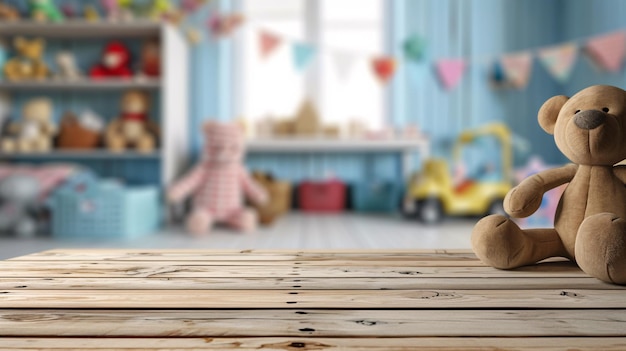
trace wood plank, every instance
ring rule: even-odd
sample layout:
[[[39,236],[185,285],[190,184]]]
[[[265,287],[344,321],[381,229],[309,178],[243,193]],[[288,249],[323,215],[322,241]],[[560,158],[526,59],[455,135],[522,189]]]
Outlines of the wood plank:
[[[444,289],[481,290],[507,290],[552,289],[585,289],[626,290],[626,286],[608,284],[591,277],[563,278],[509,278],[505,277],[467,278],[425,278],[413,279],[391,278],[156,278],[152,277],[146,278],[73,278],[62,277],[58,278],[0,278],[0,290],[15,289],[38,290],[70,289],[77,290],[139,290],[146,289],[167,290],[206,289],[210,290],[229,289],[267,290],[276,289],[329,290],[347,289],[368,290]]]
[[[295,251],[273,252],[257,252],[245,253],[202,250],[177,251],[165,250],[89,250],[85,251],[63,250],[53,250],[12,258],[11,261],[40,261],[59,260],[68,261],[72,260],[127,261],[202,261],[210,260],[229,261],[297,260],[305,260],[309,261],[320,260],[401,260],[462,260],[467,261],[478,260],[474,253],[466,251],[438,253],[434,251],[424,251],[390,252],[386,251],[374,252],[362,252],[358,251],[344,252],[307,252]]]
[[[613,337],[607,338],[559,338],[545,337],[536,339],[520,338],[166,338],[108,338],[104,340],[96,338],[0,338],[0,351],[22,349],[37,351],[52,350],[83,350],[87,349],[104,351],[111,350],[136,350],[177,349],[257,351],[261,350],[346,350],[350,351],[405,350],[444,350],[491,351],[495,349],[522,350],[540,350],[553,351],[562,349],[621,351],[626,350],[626,338]]]
[[[458,308],[550,308],[557,309],[574,308],[587,309],[610,308],[626,308],[626,294],[619,290],[423,290],[300,290],[296,291],[276,290],[200,290],[117,290],[113,292],[105,290],[1,290],[0,295],[0,308],[151,308],[184,309],[201,308],[205,309],[246,308],[250,309],[267,308],[279,309],[284,308],[380,309],[397,308],[410,309],[427,308],[450,309]]]
[[[319,267],[330,266],[341,267],[358,266],[407,267],[486,267],[485,264],[478,260],[431,260],[407,259],[406,257],[401,260],[393,260],[379,259],[375,260],[369,259],[358,260],[344,259],[339,260],[335,259],[307,260],[298,259],[292,260],[213,260],[182,260],[178,261],[168,260],[99,260],[95,259],[85,260],[62,260],[46,261],[38,260],[30,261],[24,260],[14,261],[7,263],[9,267],[15,262],[20,267],[29,266],[27,265],[36,266],[48,265],[49,262],[56,263],[62,262],[68,265],[89,265],[106,262],[122,264],[137,264],[153,266],[154,265],[183,265],[204,266],[315,266]]]
[[[23,310],[9,309],[0,311],[0,330],[3,336],[22,336],[33,337],[54,336],[63,337],[75,336],[89,337],[96,336],[119,337],[282,337],[396,337],[548,337],[589,336],[626,337],[626,310],[448,310],[355,310],[340,311],[334,310],[207,310],[203,311],[135,310],[108,311],[104,310]]]
[[[308,278],[355,277],[379,277],[383,278],[404,277],[450,277],[550,277],[554,278],[573,277],[583,277],[587,276],[576,265],[570,262],[550,262],[506,271],[487,267],[416,267],[412,266],[390,267],[381,267],[353,266],[347,267],[279,266],[205,266],[192,263],[176,265],[165,264],[161,262],[117,262],[113,261],[80,263],[64,262],[47,262],[43,264],[35,262],[9,261],[1,261],[0,266],[0,277],[7,278],[12,277],[33,278],[76,277],[102,277],[106,278],[135,277],[198,277],[213,278],[222,277],[226,278],[243,277],[255,278],[262,277],[281,277],[285,278],[304,277]]]

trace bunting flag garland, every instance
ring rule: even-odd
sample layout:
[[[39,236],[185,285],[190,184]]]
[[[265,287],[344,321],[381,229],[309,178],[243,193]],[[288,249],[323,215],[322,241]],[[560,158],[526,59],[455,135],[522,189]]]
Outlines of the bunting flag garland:
[[[621,69],[626,51],[626,32],[621,31],[591,38],[585,47],[591,58],[602,68],[610,72],[617,72]]]
[[[228,36],[232,34],[239,26],[243,24],[244,18],[243,14],[236,13],[225,15],[216,14],[210,17],[207,24],[214,38],[218,38]]]
[[[532,68],[532,62],[533,58],[531,52],[522,52],[524,53],[506,55],[501,58],[501,64],[505,75],[506,81],[516,88],[521,89],[527,86]]]
[[[538,57],[540,61],[549,73],[559,82],[564,83],[568,81],[577,58],[578,46],[574,43],[570,43],[538,50]]]
[[[377,76],[381,83],[386,84],[392,77],[395,72],[396,68],[396,62],[394,58],[390,57],[379,57],[381,58],[376,58],[372,60],[372,68],[376,76]]]
[[[460,81],[464,73],[466,66],[466,62],[462,59],[440,59],[435,63],[437,74],[444,89],[449,91],[456,87]]]
[[[314,57],[316,52],[315,48],[310,45],[305,44],[301,43],[295,43],[292,48],[293,52],[293,59],[294,65],[298,71],[302,71],[307,67]]]
[[[332,54],[332,60],[337,74],[340,79],[347,79],[349,76],[356,61],[356,56],[350,53],[339,51],[341,52],[336,52]]]
[[[271,33],[264,31],[259,31],[259,43],[260,55],[262,59],[266,59],[270,54],[276,50],[281,43],[281,38]]]

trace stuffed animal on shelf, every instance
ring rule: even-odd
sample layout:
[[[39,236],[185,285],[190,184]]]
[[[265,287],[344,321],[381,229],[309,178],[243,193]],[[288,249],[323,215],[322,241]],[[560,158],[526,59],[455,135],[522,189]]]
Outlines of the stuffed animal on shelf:
[[[7,94],[0,90],[0,139],[3,137],[6,124],[8,124],[9,119],[11,115],[12,105],[11,99],[8,94]]]
[[[133,20],[133,16],[132,12],[128,9],[121,6],[119,0],[101,0],[102,7],[103,7],[106,13],[106,19],[112,22],[125,21],[129,21]]]
[[[9,135],[0,139],[0,147],[2,151],[7,153],[20,152],[46,152],[50,150],[52,145],[52,139],[56,135],[57,129],[53,122],[53,105],[51,100],[47,98],[35,98],[26,102],[23,107],[23,111],[21,121],[12,123],[7,127]]]
[[[37,179],[24,174],[18,175],[10,175],[0,180],[0,233],[12,233],[20,237],[30,237],[36,234],[38,228],[36,216],[40,191],[40,186]]]
[[[86,5],[85,5],[83,9],[83,13],[84,17],[87,22],[97,22],[100,20],[100,16],[98,11],[96,7],[94,5],[88,4]]]
[[[60,79],[73,81],[81,79],[83,75],[76,63],[75,57],[72,52],[66,51],[60,51],[56,56],[57,71],[55,77]]]
[[[131,62],[131,58],[130,51],[124,43],[117,41],[109,42],[104,49],[100,63],[93,67],[90,72],[90,76],[94,79],[119,78],[130,78],[132,75],[132,71],[130,66]]]
[[[20,15],[18,10],[14,7],[8,4],[0,2],[0,22],[9,21],[16,21],[20,20]]]
[[[160,45],[158,41],[152,40],[153,41],[148,41],[143,44],[141,52],[141,73],[149,77],[156,77],[160,76],[161,68],[161,49]]]
[[[95,148],[99,145],[104,125],[102,118],[89,110],[85,110],[78,116],[70,112],[66,112],[61,120],[58,141],[58,147],[65,149],[91,149]]]
[[[45,46],[45,39],[39,38],[29,40],[22,37],[16,37],[14,40],[14,45],[17,56],[8,60],[4,67],[4,74],[7,79],[11,81],[16,81],[32,79],[41,80],[45,79],[48,75],[49,70],[43,59],[43,54]]]
[[[208,233],[214,223],[222,222],[242,231],[253,231],[257,225],[257,214],[252,210],[244,208],[243,203],[244,194],[255,203],[262,204],[267,203],[268,195],[263,188],[252,179],[242,162],[245,154],[245,141],[239,126],[235,124],[227,124],[216,122],[207,122],[203,127],[205,142],[202,160],[188,174],[171,186],[168,192],[168,200],[172,203],[179,203],[191,194],[194,194],[192,212],[187,219],[186,226],[188,231],[196,235],[202,235]]]
[[[54,22],[61,22],[64,20],[64,16],[55,4],[53,0],[30,0],[29,6],[32,19],[36,21],[43,22],[49,21]]]
[[[574,261],[588,274],[604,281],[619,284],[626,284],[626,170],[626,166],[613,166],[626,158],[626,91],[616,87],[596,85],[585,89],[570,98],[561,95],[548,99],[540,109],[538,115],[539,124],[547,133],[553,135],[558,148],[573,163],[562,167],[546,170],[527,178],[509,192],[504,201],[504,208],[509,215],[516,218],[528,217],[540,207],[544,193],[563,184],[569,183],[560,199],[554,222],[554,228],[521,230],[512,220],[500,215],[488,216],[477,223],[472,233],[471,241],[474,252],[483,262],[497,268],[508,269],[531,264],[550,257],[565,257]]]
[[[105,141],[108,148],[114,152],[122,152],[130,147],[134,148],[138,151],[147,153],[151,152],[155,149],[160,131],[158,125],[150,120],[149,115],[149,108],[150,102],[147,94],[137,90],[133,90],[125,93],[122,98],[121,105],[121,115],[110,123],[105,132]]]

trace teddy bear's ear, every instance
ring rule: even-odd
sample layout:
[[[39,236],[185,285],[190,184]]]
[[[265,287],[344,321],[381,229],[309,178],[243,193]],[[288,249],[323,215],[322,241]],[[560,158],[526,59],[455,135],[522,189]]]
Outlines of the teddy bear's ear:
[[[563,95],[559,95],[551,98],[544,103],[540,109],[538,113],[538,120],[540,125],[547,133],[552,135],[554,132],[555,125],[560,111],[569,98]]]

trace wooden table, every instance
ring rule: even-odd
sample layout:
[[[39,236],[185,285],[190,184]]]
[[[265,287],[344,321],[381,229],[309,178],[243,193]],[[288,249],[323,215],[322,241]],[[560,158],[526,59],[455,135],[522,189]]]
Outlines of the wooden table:
[[[461,251],[232,251],[53,250],[0,262],[0,350],[30,349],[111,349],[298,350],[405,350],[419,348],[435,350],[490,350],[494,348],[523,350],[575,348],[581,349],[626,350],[626,291],[621,287],[602,283],[585,275],[571,263],[553,261],[513,271],[503,271],[484,266],[472,253]]]

